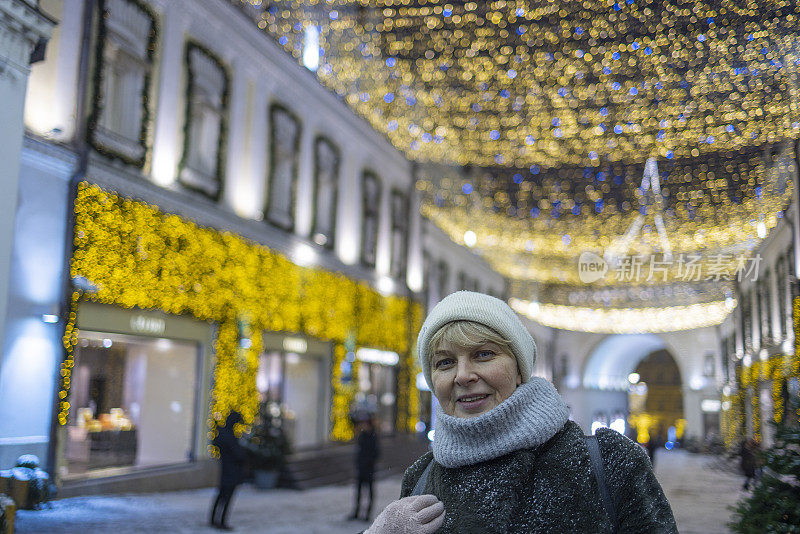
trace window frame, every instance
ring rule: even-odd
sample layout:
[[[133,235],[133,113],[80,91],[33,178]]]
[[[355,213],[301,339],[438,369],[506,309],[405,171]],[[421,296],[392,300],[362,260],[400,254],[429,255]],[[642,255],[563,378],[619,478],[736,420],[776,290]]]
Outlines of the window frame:
[[[270,224],[291,233],[295,229],[296,219],[297,190],[299,178],[300,146],[303,129],[303,125],[298,116],[289,108],[278,102],[272,102],[268,110],[269,132],[269,164],[267,176],[267,194],[263,206],[264,220]],[[288,116],[294,123],[296,127],[296,134],[292,150],[292,170],[291,183],[289,189],[290,196],[289,207],[289,223],[274,219],[275,215],[270,208],[275,186],[276,158],[277,145],[276,140],[276,122],[275,117],[277,113],[282,113]]]
[[[382,183],[378,174],[370,169],[365,169],[361,175],[362,222],[361,227],[361,247],[360,260],[362,265],[373,268],[375,267],[377,259],[377,252],[380,234],[380,221],[382,194]],[[368,219],[374,219],[375,229],[375,241],[372,247],[372,259],[368,258],[366,254],[367,251],[365,239]],[[376,184],[376,195],[373,208],[369,204],[369,200],[366,195],[366,182],[373,179]]]
[[[753,341],[752,336],[753,332],[752,317],[752,300],[750,291],[746,291],[742,293],[741,323],[742,327],[743,350],[745,353],[753,349]]]
[[[108,5],[108,0],[98,0],[94,54],[93,60],[92,99],[86,125],[86,140],[95,151],[109,158],[139,169],[143,168],[150,153],[149,136],[152,125],[152,114],[150,94],[153,88],[153,77],[156,66],[155,55],[159,39],[159,21],[155,13],[149,6],[138,0],[121,0],[138,10],[141,14],[150,19],[150,23],[144,57],[136,57],[135,51],[124,48],[119,51],[125,56],[130,56],[131,61],[142,64],[142,82],[141,93],[138,99],[140,116],[138,138],[132,139],[103,125],[111,97],[107,93],[107,69],[118,65],[109,63],[107,56],[107,47],[111,38],[108,20],[111,12]]]
[[[441,300],[450,294],[448,291],[450,283],[450,271],[449,266],[446,261],[440,259],[437,263],[437,283],[438,299]]]
[[[335,245],[336,229],[338,213],[338,193],[341,177],[340,173],[341,163],[341,151],[337,145],[327,137],[323,135],[316,136],[313,145],[314,149],[314,163],[312,211],[312,225],[311,236],[313,241],[319,233],[319,216],[318,207],[320,188],[320,167],[318,147],[324,143],[331,148],[335,158],[333,168],[334,184],[332,198],[332,206],[330,231],[330,235],[326,236],[327,240],[323,246],[328,249],[333,249]]]
[[[231,81],[231,77],[228,69],[219,57],[197,41],[188,38],[185,45],[184,60],[184,72],[186,76],[182,156],[178,168],[178,182],[185,188],[200,193],[214,201],[218,201],[221,197],[223,192],[227,143],[228,118],[230,113],[229,96]],[[191,57],[194,50],[202,54],[219,68],[223,78],[223,85],[220,97],[220,122],[217,143],[216,170],[211,177],[217,189],[212,193],[200,186],[187,181],[183,174],[195,171],[189,165],[189,152],[192,141],[192,120],[195,83],[191,63]]]
[[[772,321],[771,314],[771,285],[770,283],[771,269],[768,268],[763,271],[763,278],[760,279],[757,284],[759,286],[758,297],[760,336],[761,340],[760,345],[762,348],[773,343],[772,334],[770,330]]]
[[[390,239],[390,248],[391,252],[390,265],[390,272],[391,276],[399,279],[406,278],[408,263],[407,259],[408,251],[409,218],[410,206],[409,194],[398,188],[392,188],[390,195],[391,226]],[[400,230],[401,253],[399,258],[395,258],[395,232]],[[402,214],[397,218],[395,211],[395,198],[400,198]]]

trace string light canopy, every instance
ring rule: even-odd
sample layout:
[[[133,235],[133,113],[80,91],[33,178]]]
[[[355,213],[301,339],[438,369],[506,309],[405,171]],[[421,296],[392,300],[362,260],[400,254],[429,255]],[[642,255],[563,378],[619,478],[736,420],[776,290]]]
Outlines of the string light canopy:
[[[796,105],[798,54],[797,20],[799,7],[791,1],[687,1],[678,0],[532,1],[370,0],[355,1],[283,0],[271,2],[231,0],[252,6],[258,24],[299,60],[303,57],[306,28],[313,27],[319,31],[318,43],[323,52],[317,72],[321,81],[342,97],[413,159],[454,162],[460,164],[530,166],[595,165],[603,161],[641,162],[651,156],[662,159],[697,156],[795,138],[800,127]]]
[[[321,54],[315,67],[318,79],[419,165],[417,185],[423,200],[423,212],[457,241],[471,246],[514,283],[515,296],[525,302],[568,306],[594,289],[618,293],[640,285],[668,297],[617,299],[612,307],[672,307],[678,294],[692,293],[687,305],[713,304],[716,311],[729,309],[730,280],[703,286],[684,280],[676,264],[656,280],[582,279],[578,267],[580,255],[588,251],[615,264],[608,251],[622,249],[646,262],[699,255],[704,268],[734,267],[780,219],[791,194],[796,140],[800,133],[798,94],[800,4],[786,1],[578,0],[523,1],[381,0],[229,0],[250,15],[260,27],[301,62],[311,41]],[[658,190],[644,185],[645,162],[651,158],[657,165]],[[575,329],[588,323],[572,314]],[[559,319],[559,327],[570,327],[570,320]],[[561,318],[571,315],[558,307]]]

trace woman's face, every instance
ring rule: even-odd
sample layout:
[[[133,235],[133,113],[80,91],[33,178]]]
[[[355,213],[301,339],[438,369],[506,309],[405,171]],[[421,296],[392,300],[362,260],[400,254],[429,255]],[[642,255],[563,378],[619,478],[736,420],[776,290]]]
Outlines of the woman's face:
[[[468,348],[443,341],[432,355],[431,370],[433,392],[445,413],[452,416],[464,418],[475,417],[492,409],[508,398],[522,382],[515,357],[509,354],[496,344],[488,342],[473,348]]]

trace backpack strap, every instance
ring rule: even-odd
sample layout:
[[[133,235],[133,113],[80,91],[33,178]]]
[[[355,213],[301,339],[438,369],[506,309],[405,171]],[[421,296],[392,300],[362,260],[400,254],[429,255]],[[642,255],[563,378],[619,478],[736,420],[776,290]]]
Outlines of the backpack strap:
[[[584,436],[589,453],[593,473],[598,484],[599,491],[607,517],[612,525],[612,532],[617,532],[617,526],[616,509],[609,493],[605,478],[601,454],[596,436]]]
[[[410,495],[413,496],[423,495],[428,477],[432,467],[435,460],[431,459],[415,485]]]

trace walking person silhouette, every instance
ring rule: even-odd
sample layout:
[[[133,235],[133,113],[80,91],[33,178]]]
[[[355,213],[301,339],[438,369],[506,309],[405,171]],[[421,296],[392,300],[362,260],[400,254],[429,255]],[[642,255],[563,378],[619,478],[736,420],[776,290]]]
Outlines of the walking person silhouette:
[[[375,465],[380,454],[379,440],[376,432],[374,420],[370,417],[357,422],[358,431],[356,461],[357,478],[356,483],[356,494],[354,510],[349,519],[358,520],[361,502],[362,488],[366,486],[369,499],[366,511],[363,517],[364,521],[369,521],[374,499],[373,483],[374,479]]]
[[[218,428],[217,434],[212,443],[219,449],[221,465],[220,479],[218,492],[211,511],[210,520],[210,525],[222,530],[232,530],[227,521],[227,517],[232,498],[236,488],[240,484],[243,474],[243,465],[245,458],[245,450],[239,443],[234,433],[234,425],[242,421],[242,415],[235,411],[231,411],[228,416],[224,425]]]

